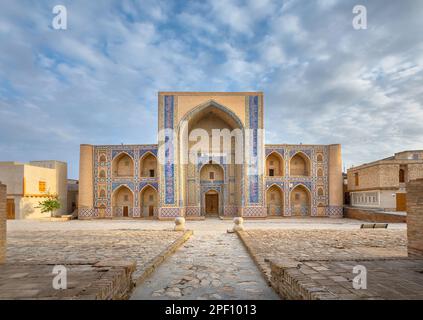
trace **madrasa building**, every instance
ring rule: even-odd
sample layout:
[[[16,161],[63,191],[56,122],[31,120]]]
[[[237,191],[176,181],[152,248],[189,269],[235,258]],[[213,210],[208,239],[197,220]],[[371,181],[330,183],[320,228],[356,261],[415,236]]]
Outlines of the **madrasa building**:
[[[180,216],[190,219],[204,219],[208,217],[228,218],[238,216],[249,218],[294,217],[308,216],[315,217],[343,217],[343,186],[341,148],[339,144],[322,145],[264,144],[264,97],[262,92],[158,92],[158,143],[134,145],[90,145],[84,144],[80,146],[80,174],[78,215],[80,219],[121,218],[142,218],[171,219]]]

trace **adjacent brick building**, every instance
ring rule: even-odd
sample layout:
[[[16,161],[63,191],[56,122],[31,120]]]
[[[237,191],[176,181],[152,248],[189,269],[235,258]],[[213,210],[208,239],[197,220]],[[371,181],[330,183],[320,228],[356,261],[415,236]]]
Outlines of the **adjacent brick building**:
[[[382,209],[386,211],[406,211],[406,183],[412,180],[423,178],[423,150],[416,150],[412,151],[405,151],[397,153],[394,156],[348,169],[347,175],[348,179],[348,189],[350,201],[350,205],[356,207]]]
[[[408,250],[409,256],[423,256],[423,179],[420,179],[409,182],[407,185],[407,228],[408,246]]]

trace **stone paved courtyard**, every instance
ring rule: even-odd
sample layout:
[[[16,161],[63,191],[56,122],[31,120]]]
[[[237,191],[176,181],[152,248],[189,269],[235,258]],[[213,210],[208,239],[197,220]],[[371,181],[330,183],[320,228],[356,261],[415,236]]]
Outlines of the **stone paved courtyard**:
[[[273,259],[282,258],[289,258],[297,260],[353,259],[373,258],[382,257],[407,257],[407,238],[405,230],[375,229],[357,229],[355,230],[247,230],[241,233],[242,238],[243,238],[257,262],[262,268],[267,277],[270,278],[270,268],[269,261]]]
[[[225,231],[233,225],[231,220],[208,219],[204,221],[187,221],[186,227],[195,231],[192,237],[171,256],[160,265],[145,281],[140,283],[133,292],[131,299],[280,299],[272,289],[236,234],[229,234]],[[129,220],[78,221],[57,222],[32,221],[8,221],[8,266],[14,263],[63,262],[93,263],[99,259],[111,259],[134,260],[138,264],[134,279],[141,272],[142,266],[181,234],[172,231],[173,221]],[[280,254],[308,259],[315,257],[332,257],[405,256],[405,224],[390,224],[389,230],[359,230],[361,221],[346,219],[304,219],[245,220],[246,235],[260,248],[260,267],[268,268],[268,258]]]
[[[11,231],[8,235],[8,244],[7,259],[8,263],[15,263],[19,262],[30,263],[49,263],[64,264],[80,262],[81,263],[93,262],[105,260],[117,260],[136,261],[137,268],[134,274],[134,279],[136,279],[142,271],[145,264],[151,260],[179,237],[182,233],[171,231],[143,230],[46,230],[44,231]],[[62,222],[62,227],[66,224]]]

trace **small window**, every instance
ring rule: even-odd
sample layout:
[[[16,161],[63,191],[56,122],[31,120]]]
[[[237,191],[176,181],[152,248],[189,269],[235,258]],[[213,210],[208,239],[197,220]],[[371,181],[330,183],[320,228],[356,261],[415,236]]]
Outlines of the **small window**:
[[[129,201],[129,196],[128,195],[124,195],[124,201]]]
[[[105,178],[106,174],[105,176],[105,171],[103,170],[101,170],[99,174],[100,179],[101,178]]]
[[[106,158],[104,154],[103,153],[100,157],[99,161],[102,162],[106,162]]]
[[[106,197],[106,193],[104,189],[103,188],[100,192],[100,196],[101,198],[105,198]]]
[[[324,194],[323,190],[324,189],[320,188],[318,190],[318,196],[323,196]]]
[[[149,201],[154,201],[154,196],[153,195],[149,195]]]
[[[270,162],[270,165],[274,165],[274,161],[272,159]]]
[[[45,192],[46,190],[46,182],[44,181],[39,181],[39,191],[41,192]]]
[[[215,178],[214,172],[209,172],[209,178],[210,180],[214,180]]]
[[[295,200],[300,200],[300,195],[301,194],[297,193],[295,195]]]
[[[355,182],[355,186],[359,186],[359,174],[357,173],[354,174]]]
[[[155,177],[155,170],[149,170],[149,173],[150,177]]]
[[[317,160],[318,162],[322,162],[323,160],[323,156],[320,154],[317,155]]]
[[[400,183],[404,183],[405,181],[405,171],[404,169],[400,169],[399,172],[399,181]]]
[[[274,169],[269,169],[269,176],[274,176]]]

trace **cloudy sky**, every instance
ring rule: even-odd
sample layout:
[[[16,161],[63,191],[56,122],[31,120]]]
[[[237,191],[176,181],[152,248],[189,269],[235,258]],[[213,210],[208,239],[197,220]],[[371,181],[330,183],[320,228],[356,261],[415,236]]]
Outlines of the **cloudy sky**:
[[[423,149],[423,0],[390,1],[382,0],[363,1],[329,0],[278,1],[264,0],[157,1],[153,0],[127,1],[42,1],[0,0],[0,160],[57,159],[69,162],[70,177],[78,178],[79,144],[131,144],[156,143],[157,119],[157,91],[265,91],[266,143],[342,143],[345,168],[381,158],[405,149]],[[68,13],[68,30],[52,29],[52,8],[58,4],[65,5]],[[368,17],[368,30],[356,30],[352,27],[353,7],[358,4],[366,5]]]

